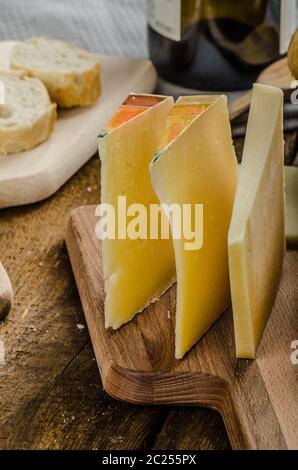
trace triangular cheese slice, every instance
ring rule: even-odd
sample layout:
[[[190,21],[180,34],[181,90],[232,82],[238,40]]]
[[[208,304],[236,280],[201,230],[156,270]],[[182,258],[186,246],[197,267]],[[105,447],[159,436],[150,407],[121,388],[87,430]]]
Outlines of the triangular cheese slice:
[[[244,147],[240,174],[229,233],[229,260],[232,300],[237,358],[254,358],[258,344],[274,302],[280,279],[285,248],[284,195],[284,153],[283,130],[283,93],[279,88],[258,84],[254,84],[253,92]]]
[[[163,148],[159,149],[150,167],[152,183],[161,202],[165,204],[190,204],[193,209],[195,204],[203,204],[203,225],[198,229],[203,231],[203,244],[200,248],[193,250],[186,249],[185,242],[189,241],[182,237],[173,240],[176,260],[177,282],[176,333],[175,358],[181,358],[201,337],[230,304],[230,291],[229,284],[227,238],[237,180],[237,164],[231,137],[231,130],[225,96],[194,96],[181,98],[177,101],[169,116],[163,139]]]
[[[112,205],[115,209],[116,216],[118,216],[118,196],[126,197],[126,208],[133,204],[142,204],[149,214],[150,204],[158,204],[158,200],[151,183],[149,168],[149,164],[161,140],[167,117],[173,103],[173,98],[153,95],[131,95],[124,103],[113,117],[105,129],[99,134],[99,153],[101,161],[101,202]],[[105,328],[111,327],[115,329],[126,323],[169,288],[175,279],[175,265],[173,248],[171,239],[132,239],[126,236],[126,239],[102,239],[102,250],[106,297],[105,302]],[[132,220],[127,216],[127,224]],[[122,212],[121,217],[126,216]]]

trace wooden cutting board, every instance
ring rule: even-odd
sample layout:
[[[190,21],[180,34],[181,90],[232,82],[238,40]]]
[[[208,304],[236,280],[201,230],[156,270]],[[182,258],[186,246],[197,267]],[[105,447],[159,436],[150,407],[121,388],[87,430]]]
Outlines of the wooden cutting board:
[[[293,341],[298,339],[298,251],[288,251],[285,259],[283,275],[278,295],[255,360],[235,359],[235,351],[231,308],[227,310],[195,347],[181,360],[174,359],[175,285],[158,301],[151,305],[141,314],[117,331],[107,331],[104,327],[104,294],[100,242],[95,235],[95,226],[98,221],[95,217],[95,206],[85,206],[77,209],[72,213],[67,233],[66,242],[92,341],[104,388],[113,398],[137,404],[195,405],[209,407],[221,412],[233,449],[298,449],[298,366],[291,363]]]
[[[153,64],[148,60],[137,60],[119,57],[101,55],[102,97],[92,106],[59,111],[55,130],[48,140],[31,150],[8,156],[0,155],[0,208],[37,202],[50,196],[60,188],[73,174],[97,152],[97,136],[99,131],[106,123],[130,92],[151,93],[156,85],[157,76]],[[9,69],[9,55],[14,42],[10,41],[0,42],[0,69]]]

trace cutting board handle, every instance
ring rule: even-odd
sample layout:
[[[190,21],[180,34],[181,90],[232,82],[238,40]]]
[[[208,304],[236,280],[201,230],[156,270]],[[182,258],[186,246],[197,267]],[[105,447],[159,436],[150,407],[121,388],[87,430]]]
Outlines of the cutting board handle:
[[[273,408],[267,398],[267,410],[259,409],[259,404],[263,403],[263,393],[267,394],[266,389],[259,384],[251,393],[256,395],[254,401],[255,409],[251,409],[251,394],[249,403],[243,391],[239,387],[238,392],[224,380],[210,374],[187,372],[183,373],[171,372],[167,373],[143,372],[129,370],[110,363],[110,367],[101,372],[105,391],[115,399],[135,404],[189,406],[198,406],[210,408],[220,413],[222,417],[233,449],[239,450],[272,449],[286,449],[287,446]],[[260,381],[256,377],[256,384]],[[260,399],[258,402],[258,394],[260,394]]]

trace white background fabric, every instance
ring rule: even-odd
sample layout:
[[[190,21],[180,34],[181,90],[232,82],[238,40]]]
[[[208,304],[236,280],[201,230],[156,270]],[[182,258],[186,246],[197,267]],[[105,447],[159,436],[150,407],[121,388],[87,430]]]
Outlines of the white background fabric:
[[[41,35],[68,40],[93,51],[109,54],[122,55],[138,58],[148,56],[146,32],[146,25],[145,0],[0,0],[0,40],[9,39],[23,39],[36,35]]]

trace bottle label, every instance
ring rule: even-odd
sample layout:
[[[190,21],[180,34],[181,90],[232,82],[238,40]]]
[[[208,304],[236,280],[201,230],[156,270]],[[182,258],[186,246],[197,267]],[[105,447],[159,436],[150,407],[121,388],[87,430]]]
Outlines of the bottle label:
[[[280,54],[286,53],[288,48],[291,37],[297,27],[297,0],[281,0],[280,21]]]
[[[181,39],[181,0],[147,0],[147,8],[148,22],[151,28],[165,37],[173,40],[178,41]]]

